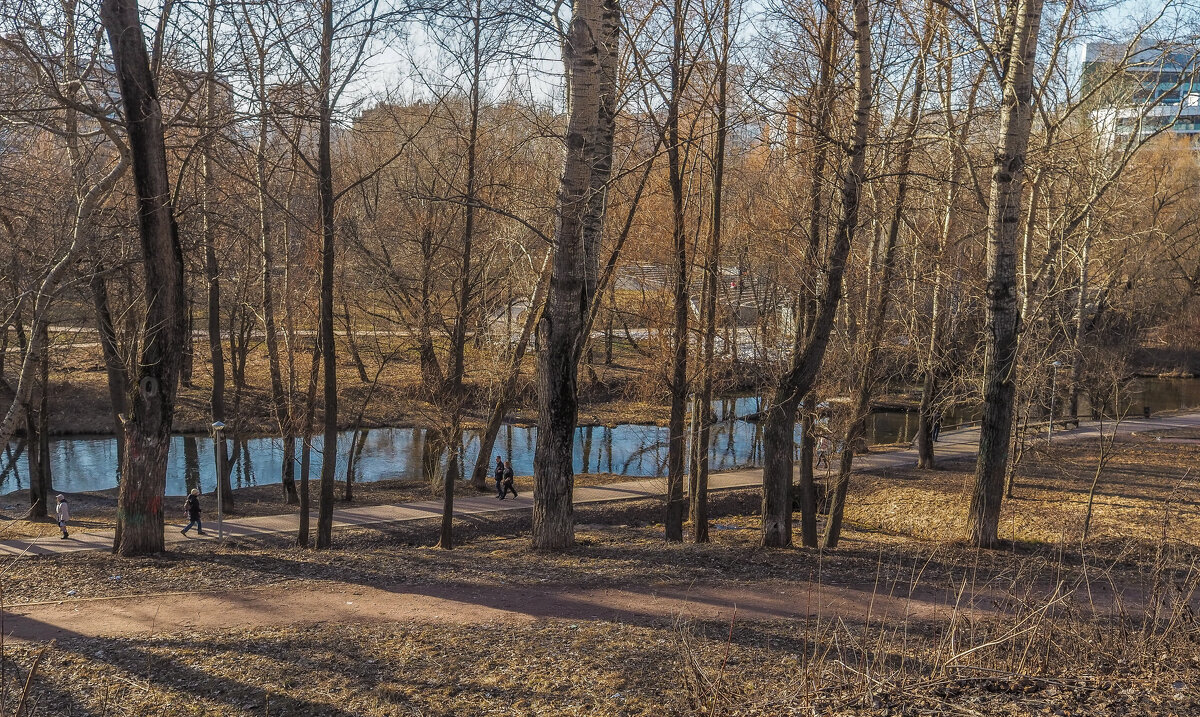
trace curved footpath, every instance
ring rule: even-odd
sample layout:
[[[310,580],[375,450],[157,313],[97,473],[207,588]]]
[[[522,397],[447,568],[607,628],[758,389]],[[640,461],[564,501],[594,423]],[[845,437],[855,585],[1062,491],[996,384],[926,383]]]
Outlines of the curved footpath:
[[[398,504],[355,507],[334,510],[334,528],[410,522],[440,517],[442,508],[441,499]],[[112,548],[113,530],[73,533],[67,541],[54,536],[29,540],[0,540],[0,555],[51,555],[87,551],[106,551]],[[665,496],[666,486],[664,477],[574,488],[575,505],[645,499]],[[224,520],[224,530],[228,537],[251,537],[296,531],[297,518],[294,514]],[[479,515],[530,510],[532,502],[530,494],[501,502],[489,493],[455,497],[455,516]],[[1118,427],[1118,434],[1125,435],[1149,429],[1159,430],[1200,427],[1200,411],[1162,418],[1123,420]],[[970,429],[943,432],[937,447],[938,459],[947,460],[974,456],[977,450],[978,429]],[[871,472],[916,464],[916,451],[912,448],[864,455],[855,458],[855,472]],[[761,486],[762,468],[712,473],[709,486],[710,491]],[[1097,436],[1100,432],[1099,422],[1083,421],[1079,427],[1055,432],[1055,440],[1075,440]],[[209,520],[207,536],[185,537],[169,527],[166,536],[167,545],[193,540],[215,540],[215,521]],[[1110,422],[1105,424],[1105,431],[1112,430]]]

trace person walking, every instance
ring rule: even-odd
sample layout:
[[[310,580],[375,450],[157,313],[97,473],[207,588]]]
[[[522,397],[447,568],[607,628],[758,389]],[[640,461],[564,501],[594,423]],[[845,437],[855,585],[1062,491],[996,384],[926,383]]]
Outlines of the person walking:
[[[829,465],[829,452],[831,447],[831,443],[827,437],[823,436],[818,439],[816,450],[816,467],[820,467],[823,462],[828,469]]]
[[[187,535],[190,529],[195,526],[199,535],[206,535],[202,528],[201,515],[201,509],[199,499],[200,493],[198,489],[192,489],[186,499],[185,506],[190,521],[186,527],[181,530],[182,535]]]
[[[514,472],[510,461],[505,463],[501,497],[502,500],[510,491],[514,498],[519,497],[514,485]]]
[[[942,417],[940,413],[934,419],[931,430],[931,437],[933,442],[938,442],[942,426]]]
[[[64,494],[58,494],[56,497],[56,508],[55,512],[58,526],[62,532],[61,538],[66,539],[69,537],[67,529],[67,524],[70,519],[70,513],[69,504]]]
[[[505,469],[504,463],[500,456],[497,454],[494,476],[497,494],[499,499],[503,500],[505,497],[505,492],[502,486]]]

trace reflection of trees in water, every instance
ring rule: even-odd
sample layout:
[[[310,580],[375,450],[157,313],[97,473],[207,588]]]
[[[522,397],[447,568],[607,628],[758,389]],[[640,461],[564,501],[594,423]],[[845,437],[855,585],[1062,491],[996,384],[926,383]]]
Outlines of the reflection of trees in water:
[[[188,493],[193,489],[201,489],[200,480],[200,468],[197,441],[195,436],[186,435],[182,437],[184,464],[184,474],[185,488]]]
[[[583,436],[582,447],[582,458],[581,473],[585,474],[589,473],[590,459],[591,457],[594,426],[589,425],[579,428]]]
[[[0,485],[6,480],[10,473],[14,476],[17,489],[22,489],[19,466],[19,461],[23,454],[26,446],[25,439],[20,439],[17,443],[17,449],[14,451],[11,443],[5,446],[5,464],[3,469],[0,473]]]

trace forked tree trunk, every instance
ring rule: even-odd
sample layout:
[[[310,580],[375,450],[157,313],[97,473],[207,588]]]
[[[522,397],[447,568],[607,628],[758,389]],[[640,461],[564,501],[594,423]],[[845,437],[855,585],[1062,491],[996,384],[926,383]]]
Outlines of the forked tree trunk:
[[[138,6],[134,0],[103,0],[100,15],[111,44],[115,71],[123,103],[133,169],[143,259],[146,313],[136,384],[125,429],[126,448],[119,494],[114,551],[124,557],[160,552],[163,547],[163,499],[175,397],[182,359],[183,335],[186,325],[186,306],[183,289],[183,261],[172,209],[161,112],[139,17]]]
[[[977,547],[989,548],[997,546],[999,521],[1011,440],[1017,351],[1020,320],[1016,288],[1016,259],[1024,165],[1030,131],[1033,69],[1042,10],[1042,0],[1019,0],[1012,11],[1016,12],[1008,53],[1003,59],[1003,96],[999,131],[1000,145],[995,152],[987,225],[987,336],[984,373],[984,408],[974,486],[968,516],[968,530],[971,542]]]
[[[822,239],[822,227],[826,218],[822,202],[829,147],[830,106],[833,98],[834,56],[839,29],[836,6],[832,4],[827,8],[821,31],[820,67],[811,119],[814,128],[812,176],[809,187],[809,205],[808,241],[805,251],[805,265],[815,270]],[[766,540],[765,517],[768,513],[766,485],[773,484],[777,493],[772,499],[770,511],[775,514],[782,510],[778,500],[786,501],[789,506],[786,518],[788,527],[774,530],[773,540],[778,539],[784,531],[789,535],[784,545],[790,545],[792,492],[792,457],[796,412],[803,399],[802,395],[778,391],[764,412],[763,436],[764,474],[764,545]],[[818,313],[817,293],[805,290],[798,302],[792,353],[793,363],[801,353],[804,338],[813,329]],[[816,548],[816,504],[801,500],[802,524],[813,526],[809,543],[807,529],[803,533],[804,546]],[[739,281],[738,302],[740,307],[745,282]],[[781,454],[787,450],[786,463]],[[778,481],[786,481],[786,486],[779,485]]]
[[[565,141],[566,153],[559,191],[551,274],[546,306],[538,323],[539,364],[538,383],[539,421],[534,463],[535,479],[532,533],[532,545],[540,549],[560,549],[573,545],[573,442],[577,419],[577,364],[584,342],[583,327],[588,314],[585,261],[584,232],[592,190],[598,183],[592,175],[612,163],[597,163],[597,150],[612,143],[600,135],[613,132],[612,114],[605,118],[606,108],[615,109],[617,50],[620,33],[619,7],[613,0],[575,0],[564,52],[570,78],[570,114]],[[602,222],[604,217],[593,217],[591,221]]]
[[[761,544],[765,547],[784,547],[792,544],[792,486],[795,415],[800,401],[812,389],[827,347],[840,299],[847,258],[857,228],[859,204],[865,175],[865,154],[872,99],[871,56],[869,28],[869,9],[866,0],[855,0],[856,103],[853,124],[853,139],[847,147],[848,163],[841,193],[841,214],[827,260],[827,273],[811,324],[802,339],[798,328],[790,368],[781,379],[766,414],[763,430],[763,495]]]
[[[930,1],[925,8],[926,22],[921,46],[915,62],[914,85],[904,138],[900,146],[894,167],[898,178],[896,194],[879,263],[878,279],[873,291],[868,286],[863,352],[855,375],[852,380],[856,400],[852,410],[852,420],[845,434],[840,464],[831,500],[829,517],[823,541],[823,548],[836,548],[839,541],[855,447],[866,433],[866,425],[870,412],[870,402],[879,372],[877,364],[890,303],[897,245],[908,193],[912,157],[922,109],[926,70],[925,59],[928,54],[933,32],[932,5]]]

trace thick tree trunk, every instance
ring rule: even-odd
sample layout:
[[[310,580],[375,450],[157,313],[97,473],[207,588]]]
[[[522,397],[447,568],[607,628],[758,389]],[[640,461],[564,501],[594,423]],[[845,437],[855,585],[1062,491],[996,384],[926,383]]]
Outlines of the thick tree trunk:
[[[163,497],[176,391],[181,365],[181,352],[186,322],[182,256],[172,209],[161,112],[135,0],[103,0],[100,14],[112,48],[114,67],[123,102],[136,191],[145,280],[146,320],[137,369],[137,383],[125,428],[126,445],[118,505],[114,551],[125,557],[160,552],[163,547]]]
[[[974,487],[969,510],[968,530],[971,542],[978,547],[988,548],[997,546],[999,521],[1011,440],[1018,336],[1020,321],[1016,288],[1016,257],[1025,156],[1030,132],[1032,87],[1032,74],[1042,10],[1042,0],[1019,0],[1016,6],[1010,50],[1004,59],[1003,101],[999,129],[1000,145],[995,153],[987,227],[987,334],[984,375],[984,409]]]
[[[539,366],[538,381],[539,420],[534,463],[535,474],[532,543],[538,549],[559,549],[573,545],[573,442],[577,419],[577,365],[584,341],[583,328],[588,312],[583,229],[588,220],[589,198],[598,180],[591,175],[606,166],[595,162],[598,149],[607,143],[600,135],[613,129],[603,116],[605,104],[615,103],[617,52],[620,30],[619,8],[613,0],[575,0],[564,53],[570,76],[570,113],[565,143],[567,152],[560,182],[550,282],[546,306],[538,323]]]
[[[792,484],[795,416],[800,400],[811,390],[824,357],[839,303],[847,258],[858,224],[859,205],[865,174],[865,153],[872,100],[871,54],[869,30],[869,9],[866,0],[855,0],[856,103],[853,124],[853,139],[847,148],[848,162],[841,194],[841,215],[827,260],[828,270],[812,321],[802,339],[798,325],[791,366],[780,381],[764,421],[764,481],[761,542],[764,547],[784,547],[792,544]]]

